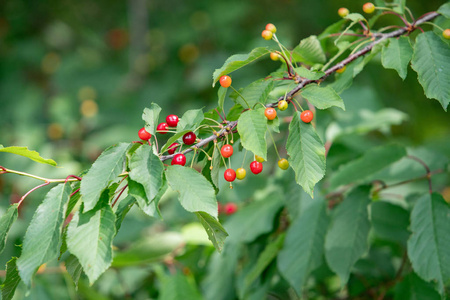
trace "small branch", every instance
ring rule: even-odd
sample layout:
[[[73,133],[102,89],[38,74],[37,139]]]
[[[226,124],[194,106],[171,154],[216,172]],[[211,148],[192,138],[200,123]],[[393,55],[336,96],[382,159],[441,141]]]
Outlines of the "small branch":
[[[1,171],[2,170],[0,174],[10,173],[28,177],[43,181],[50,183],[65,183],[70,182],[77,181],[81,180],[81,178],[77,176],[73,175],[69,175],[67,178],[63,179],[51,179],[43,177],[38,176],[24,172],[8,169],[2,166],[0,166]]]
[[[432,191],[431,173],[431,171],[428,165],[422,160],[417,157],[410,155],[408,155],[407,158],[417,161],[419,163],[425,168],[426,172],[426,177],[424,177],[428,180],[429,186],[429,192],[431,195]]]

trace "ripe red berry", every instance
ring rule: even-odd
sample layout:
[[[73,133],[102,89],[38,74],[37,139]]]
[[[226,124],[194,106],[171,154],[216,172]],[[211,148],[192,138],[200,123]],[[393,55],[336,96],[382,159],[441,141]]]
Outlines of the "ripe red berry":
[[[189,133],[184,134],[183,138],[183,142],[187,145],[195,144],[194,143],[196,139],[196,137],[195,133],[191,132],[187,132]]]
[[[374,12],[375,11],[375,7],[373,3],[369,2],[363,5],[363,11],[368,14],[370,14]]]
[[[273,32],[269,30],[263,30],[261,34],[262,37],[266,40],[271,40],[273,35]]]
[[[255,174],[259,174],[262,170],[263,169],[263,165],[262,163],[257,161],[254,161],[250,163],[250,168],[251,172]]]
[[[158,124],[157,128],[157,132],[161,134],[166,134],[168,131],[168,127],[169,127],[167,123],[162,123]]]
[[[301,120],[305,123],[310,123],[312,120],[314,116],[312,111],[308,110],[306,110],[302,112],[300,116]]]
[[[225,214],[230,215],[234,214],[238,209],[238,208],[237,204],[233,202],[228,202],[230,203],[226,203],[225,206],[224,211],[225,209]]]
[[[277,114],[275,109],[271,107],[269,107],[265,109],[265,115],[268,120],[272,120],[276,118]]]
[[[222,76],[221,75],[219,82],[222,87],[227,88],[231,85],[232,81],[230,77],[226,75]]]
[[[173,143],[169,146],[168,151],[169,154],[174,154],[176,150],[180,144],[175,142],[176,143]]]
[[[175,115],[171,114],[166,117],[166,121],[168,125],[168,126],[172,127],[176,127],[179,121],[179,119],[177,115]]]
[[[226,144],[222,146],[221,151],[222,156],[225,158],[231,157],[233,153],[233,147],[231,145],[227,144]]]
[[[139,130],[138,135],[141,140],[147,141],[151,138],[151,134],[145,130],[145,127],[144,127]]]
[[[234,170],[232,169],[227,169],[226,171],[225,169],[224,176],[225,180],[229,182],[233,182],[236,178],[236,174]]]
[[[180,153],[179,153],[175,155],[172,160],[171,165],[179,165],[184,166],[186,163],[186,158],[184,154]]]
[[[447,29],[446,29],[442,32],[442,36],[446,39],[449,40],[450,38],[450,28]]]
[[[276,31],[276,26],[274,24],[270,23],[268,23],[265,28],[267,30],[273,32],[271,33],[276,33],[277,29]]]

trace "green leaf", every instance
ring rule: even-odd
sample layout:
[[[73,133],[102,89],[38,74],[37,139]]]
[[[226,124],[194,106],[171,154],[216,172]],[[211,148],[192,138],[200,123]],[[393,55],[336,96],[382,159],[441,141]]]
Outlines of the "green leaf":
[[[245,107],[251,106],[248,108],[252,108],[258,103],[265,104],[268,97],[270,93],[274,87],[274,81],[272,80],[259,79],[246,87],[242,90],[241,95],[245,98],[246,102],[238,95],[235,95],[235,101]]]
[[[229,57],[221,68],[215,70],[213,74],[213,88],[218,80],[221,76],[226,75],[260,58],[265,55],[270,53],[267,47],[260,47],[253,49],[249,54],[239,54]]]
[[[117,179],[118,175],[122,172],[124,167],[125,155],[130,144],[126,143],[120,143],[120,144],[112,146],[105,150],[97,159],[83,178],[81,182],[80,191],[84,205],[84,209],[87,211],[93,209],[97,203],[103,190],[113,181]]]
[[[143,186],[145,190],[147,203],[150,203],[158,193],[161,188],[162,184],[162,177],[164,169],[163,163],[161,161],[158,156],[154,155],[151,147],[147,145],[144,145],[138,149],[131,158],[129,166],[130,170],[129,175],[132,180],[138,182]]]
[[[67,271],[71,277],[74,283],[76,288],[78,287],[78,283],[82,273],[82,267],[80,263],[77,258],[73,255],[70,255],[67,259],[65,263],[65,266]]]
[[[404,14],[405,8],[405,4],[406,0],[393,0],[392,2],[394,11],[400,14]]]
[[[183,131],[187,130],[192,131],[203,121],[204,117],[204,115],[202,109],[197,109],[195,110],[190,110],[186,111],[180,119],[177,126],[177,132]]]
[[[268,244],[263,251],[259,256],[257,262],[247,274],[244,280],[244,284],[245,286],[243,290],[248,291],[252,284],[263,272],[276,257],[279,252],[283,246],[283,243],[285,239],[285,234],[280,234],[277,239]]]
[[[370,149],[361,157],[346,164],[340,167],[338,171],[334,173],[334,174],[330,181],[331,188],[333,189],[341,185],[345,185],[351,183],[359,183],[363,182],[371,175],[379,171],[406,156],[406,149],[399,145],[394,144],[392,145],[386,145]]]
[[[198,218],[205,229],[208,235],[209,240],[213,243],[214,247],[218,250],[219,254],[221,252],[226,238],[228,234],[221,224],[214,218],[210,215],[204,212],[195,212]]]
[[[10,261],[7,262],[6,267],[6,277],[4,282],[2,285],[2,299],[5,300],[9,300],[13,299],[14,294],[17,287],[21,280],[19,276],[19,273],[16,264],[17,257],[13,257]]]
[[[318,39],[315,35],[309,37],[302,40],[299,45],[294,48],[292,52],[293,57],[295,62],[301,62],[309,65],[313,65],[318,63],[322,64],[326,62],[326,57],[324,52]]]
[[[312,197],[315,184],[325,175],[325,148],[321,140],[313,126],[309,123],[307,124],[300,120],[300,112],[296,112],[289,126],[289,135],[287,140],[286,149],[289,156],[289,163],[295,172],[296,178],[296,182]]]
[[[437,293],[432,284],[424,281],[414,273],[410,273],[405,276],[401,282],[395,286],[395,295],[394,300],[441,300],[441,296]]]
[[[436,11],[439,13],[449,19],[450,19],[450,2],[448,2],[440,6],[438,10]]]
[[[309,205],[305,208],[303,208],[301,213],[292,223],[287,232],[283,248],[278,255],[278,269],[280,273],[290,284],[296,291],[298,295],[301,295],[302,288],[306,284],[309,274],[323,262],[324,245],[326,230],[328,223],[328,218],[326,212],[325,201],[321,198],[309,200]]]
[[[325,109],[334,106],[338,107],[345,110],[345,105],[342,99],[330,86],[322,87],[316,84],[311,84],[303,88],[301,94],[304,98],[308,100],[311,104],[320,109]]]
[[[412,234],[407,245],[408,255],[414,270],[420,277],[427,281],[435,280],[438,284],[439,290],[443,295],[444,287],[450,282],[450,253],[448,250],[450,247],[450,237],[448,233],[450,232],[450,206],[445,201],[441,195],[437,193],[433,193],[432,195],[428,194],[423,195],[415,204],[411,214],[411,228]]]
[[[116,235],[118,231],[119,232],[122,222],[126,215],[132,207],[136,202],[135,198],[129,195],[128,196],[121,200],[115,208],[116,221],[115,223],[116,231]]]
[[[408,37],[401,37],[397,38],[389,38],[389,46],[382,48],[382,64],[384,68],[396,70],[401,78],[404,80],[406,78],[407,74],[408,65],[411,59],[413,54],[413,50]]]
[[[165,233],[153,234],[137,241],[134,243],[125,251],[115,252],[114,259],[112,265],[114,267],[118,267],[138,265],[146,264],[154,262],[162,262],[168,256],[172,255],[176,250],[181,248],[184,246],[185,242],[180,234],[175,232],[163,232]]]
[[[283,205],[283,202],[278,197],[280,193],[270,193],[265,199],[251,203],[239,210],[228,219],[224,227],[225,227],[229,235],[228,240],[232,243],[240,242],[245,243],[251,242],[262,234],[269,232],[273,229],[273,221],[275,216]]]
[[[176,165],[168,166],[166,172],[166,177],[170,187],[179,194],[179,200],[182,206],[189,212],[195,212],[202,211],[207,213],[216,218],[218,215],[218,205],[215,196],[215,192],[213,187],[209,181],[195,170],[190,168]]]
[[[354,76],[354,70],[356,66],[360,65],[363,60],[363,57],[359,57],[353,62],[347,65],[346,64],[346,69],[344,73],[340,74],[336,74],[336,80],[332,83],[327,86],[329,86],[333,88],[338,94],[342,94],[341,93],[352,85]]]
[[[186,134],[187,133],[192,131],[190,130],[184,130],[179,132],[178,132],[169,138],[165,145],[162,147],[161,152],[162,153],[163,153],[175,142]]]
[[[241,114],[238,121],[237,129],[240,135],[242,145],[246,150],[251,151],[256,155],[260,156],[267,160],[267,145],[266,141],[267,119],[264,114],[264,109],[258,109],[256,110],[248,110]]]
[[[365,19],[364,16],[360,15],[362,14],[356,13],[352,13],[348,14],[345,18],[345,19],[350,20],[353,22],[357,22],[366,20]]]
[[[155,135],[156,131],[156,128],[158,124],[158,120],[161,109],[159,105],[155,103],[151,103],[151,104],[150,108],[145,108],[143,112],[142,118],[145,122],[145,130],[153,135]]]
[[[218,90],[218,105],[219,111],[222,111],[224,108],[224,103],[227,91],[227,88],[223,88],[221,85]]]
[[[10,153],[23,156],[28,158],[34,161],[44,164],[48,164],[54,166],[58,164],[54,161],[55,160],[42,158],[38,152],[31,150],[28,149],[28,147],[20,147],[16,146],[4,147],[0,144],[0,152],[3,152]]]
[[[98,210],[92,210],[85,212],[78,211],[74,216],[68,227],[67,238],[67,243],[70,253],[76,256],[83,268],[84,272],[87,276],[91,285],[95,282],[102,273],[111,265],[112,259],[112,242],[115,235],[115,215],[110,206],[103,199],[104,203]],[[101,198],[107,198],[107,192],[105,191]]]
[[[433,32],[429,31],[418,35],[417,37],[412,60],[412,67],[418,74],[418,79],[423,88],[427,98],[438,100],[446,112],[450,99],[450,47],[444,42]]]
[[[10,229],[12,225],[16,220],[18,215],[18,204],[16,203],[11,205],[10,206],[6,212],[0,219],[0,254],[2,253],[5,247],[7,236]]]
[[[341,204],[334,210],[332,214],[330,226],[327,233],[325,241],[325,256],[329,267],[341,278],[341,287],[347,283],[352,267],[356,262],[368,249],[368,236],[370,229],[370,223],[368,217],[368,206],[371,201],[369,197],[370,190],[370,186],[360,186],[351,191]]]
[[[158,300],[177,300],[182,299],[197,300],[201,300],[203,299],[198,290],[194,282],[192,277],[188,277],[180,272],[176,272],[174,275],[170,276],[165,275],[160,279],[162,283],[160,289],[160,295]]]
[[[387,240],[395,242],[399,242],[406,245],[406,242],[410,234],[408,230],[409,222],[409,215],[408,211],[401,207],[387,202],[379,201],[371,204],[371,221],[375,234],[381,238]]]
[[[298,75],[307,79],[313,80],[317,80],[321,78],[325,75],[325,73],[321,71],[312,71],[304,67],[294,68],[295,71]]]
[[[24,237],[22,253],[17,261],[17,265],[22,279],[27,286],[30,287],[32,277],[36,271],[41,265],[58,257],[62,241],[61,237],[65,214],[66,209],[71,189],[69,184],[59,184],[51,189],[47,194],[44,200],[36,210]]]
[[[161,216],[158,206],[159,201],[166,191],[167,187],[166,181],[163,181],[163,184],[156,197],[154,197],[153,201],[149,201],[147,198],[144,187],[140,184],[128,178],[128,195],[134,198],[137,203],[139,208],[146,214],[151,217],[160,218]]]

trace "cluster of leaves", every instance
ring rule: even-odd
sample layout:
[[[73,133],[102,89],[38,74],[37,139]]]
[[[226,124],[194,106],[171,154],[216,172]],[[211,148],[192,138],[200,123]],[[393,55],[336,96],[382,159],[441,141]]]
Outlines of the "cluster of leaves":
[[[184,209],[196,214],[215,248],[223,253],[213,253],[202,281],[207,299],[230,299],[235,295],[243,299],[259,299],[270,293],[284,299],[304,295],[309,298],[339,294],[340,287],[347,286],[349,296],[394,294],[400,299],[407,299],[413,294],[437,298],[444,294],[450,278],[448,229],[450,225],[450,208],[440,193],[432,193],[432,188],[401,191],[406,201],[396,202],[380,193],[396,184],[430,178],[433,172],[444,173],[449,161],[428,151],[409,149],[399,145],[385,145],[372,149],[329,173],[319,192],[315,186],[325,175],[325,145],[318,131],[319,123],[311,124],[303,123],[297,110],[268,122],[263,112],[265,106],[275,106],[280,99],[289,100],[292,105],[301,108],[301,104],[323,110],[333,107],[346,109],[341,96],[369,61],[381,53],[384,68],[395,69],[403,79],[410,62],[427,97],[437,99],[446,111],[450,100],[450,50],[449,45],[433,32],[419,33],[415,39],[374,32],[361,41],[354,37],[361,31],[351,29],[361,21],[373,25],[380,14],[367,21],[362,15],[353,13],[331,26],[322,35],[305,38],[290,52],[280,45],[281,54],[289,53],[278,71],[228,95],[233,104],[223,121],[217,112],[225,109],[227,90],[219,87],[217,111],[189,110],[182,116],[175,132],[159,150],[157,143],[119,143],[105,150],[80,181],[68,180],[53,187],[35,212],[24,238],[21,256],[8,262],[6,277],[2,290],[3,298],[10,299],[20,281],[31,287],[32,278],[41,265],[59,258],[64,259],[66,268],[76,284],[83,272],[92,285],[111,265],[117,267],[142,263],[140,256],[146,245],[135,245],[124,251],[114,251],[113,242],[127,213],[134,205],[150,216],[160,218],[159,201],[169,188],[177,192],[179,202]],[[219,223],[216,195],[219,191],[219,170],[225,163],[217,150],[233,134],[232,140],[239,143],[239,148],[269,160],[267,137],[272,132],[282,135],[286,118],[289,122],[285,148],[292,170],[273,177],[262,195],[230,218],[223,226]],[[382,130],[405,119],[399,112],[385,110],[349,126],[336,124],[325,129],[326,143],[339,143],[339,139],[351,134]],[[201,298],[193,282],[178,271],[171,277],[159,268],[154,269],[161,283],[160,299],[177,299],[181,295],[191,295],[192,300]],[[164,154],[171,144],[190,131],[197,131],[201,142],[182,151],[189,155],[187,159],[201,171],[188,167],[163,165],[172,156]],[[213,75],[213,82],[275,51],[262,47],[245,54],[232,56]],[[13,204],[0,220],[0,252],[4,247],[7,234],[17,217],[19,204]],[[153,103],[143,114],[146,130],[154,136],[161,108]],[[7,147],[0,150],[27,156],[43,163],[55,163],[21,147]],[[335,76],[334,81],[321,83],[325,78],[345,64],[346,71]],[[450,6],[448,2],[439,9],[440,14],[450,18]],[[168,247],[161,255],[174,252],[174,247]],[[339,59],[342,63],[330,68],[331,63]],[[359,50],[367,41],[371,43],[369,48]],[[396,35],[409,33],[404,29]],[[219,132],[213,128],[219,122]],[[273,148],[281,146],[273,141]]]

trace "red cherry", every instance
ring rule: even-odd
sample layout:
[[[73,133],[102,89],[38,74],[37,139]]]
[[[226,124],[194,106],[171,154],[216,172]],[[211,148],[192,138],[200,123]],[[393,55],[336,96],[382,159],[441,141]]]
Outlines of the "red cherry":
[[[227,215],[231,215],[235,213],[238,209],[238,208],[237,204],[233,202],[228,202],[230,203],[226,203],[224,208],[225,212]]]
[[[219,82],[222,87],[227,88],[231,85],[232,81],[230,77],[226,75],[222,76],[221,75]]]
[[[159,132],[161,134],[166,134],[168,131],[168,127],[169,127],[167,123],[161,123],[159,124],[158,124],[157,128],[157,132]]]
[[[224,177],[226,181],[231,182],[233,182],[236,178],[236,174],[234,170],[232,169],[227,169],[224,173]]]
[[[148,141],[151,137],[151,134],[150,133],[146,131],[145,127],[144,127],[140,129],[138,133],[139,138],[142,140]]]
[[[175,155],[172,160],[171,165],[179,165],[184,166],[186,162],[186,158],[184,154],[180,153],[179,153]]]
[[[172,127],[176,127],[179,121],[179,119],[177,115],[175,115],[171,114],[166,117],[166,121],[168,125],[168,126]]]
[[[222,156],[225,158],[231,157],[233,153],[233,147],[231,145],[227,144],[226,144],[222,146],[221,151]]]
[[[269,107],[265,109],[265,115],[268,120],[274,120],[276,118],[277,114],[275,109],[271,107]]]
[[[191,132],[186,133],[183,137],[183,141],[186,145],[190,145],[194,143],[196,139],[196,137],[195,133]]]
[[[250,163],[250,168],[252,173],[257,174],[259,174],[263,169],[263,165],[262,163],[257,161],[254,161]]]
[[[310,123],[312,120],[314,116],[312,111],[308,110],[306,110],[302,112],[300,116],[301,120],[305,123]]]
[[[176,143],[173,143],[169,146],[168,151],[169,154],[174,154],[176,150],[180,144],[175,142]]]

